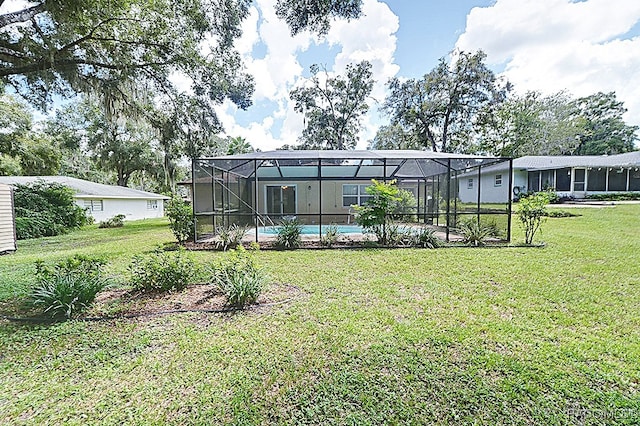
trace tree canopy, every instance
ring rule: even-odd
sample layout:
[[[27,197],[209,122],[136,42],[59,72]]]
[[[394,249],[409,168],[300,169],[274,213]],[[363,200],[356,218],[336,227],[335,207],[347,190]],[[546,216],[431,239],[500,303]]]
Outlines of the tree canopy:
[[[623,105],[623,101],[618,101],[615,92],[604,93],[599,92],[595,94],[577,99],[574,103],[578,115],[582,118],[583,128],[578,137],[579,144],[575,152],[580,155],[586,155],[617,154],[635,150],[635,142],[638,138],[638,126],[627,125],[622,116],[627,110]]]
[[[373,87],[372,66],[368,61],[363,61],[357,64],[349,64],[346,68],[346,76],[338,76],[330,77],[325,69],[322,78],[318,75],[320,70],[319,65],[312,65],[311,70],[310,86],[297,88],[291,91],[290,96],[295,102],[295,111],[304,113],[306,125],[299,140],[305,149],[353,149],[358,141],[359,124],[362,118],[369,108],[367,101]]]
[[[310,30],[322,34],[326,34],[330,27],[331,19],[336,18],[356,19],[361,16],[362,0],[317,0],[313,1],[303,0],[279,0],[276,4],[276,12],[277,16],[285,21],[289,26],[293,36],[305,30]]]
[[[391,79],[388,85],[390,93],[383,105],[383,110],[389,114],[392,124],[401,126],[416,138],[422,146],[433,151],[450,152],[465,152],[473,140],[474,129],[480,117],[492,113],[504,100],[511,85],[500,80],[484,63],[486,56],[481,50],[475,53],[461,52],[454,52],[455,61],[450,64],[442,57],[435,68],[420,79],[411,79],[404,81],[397,78]]]

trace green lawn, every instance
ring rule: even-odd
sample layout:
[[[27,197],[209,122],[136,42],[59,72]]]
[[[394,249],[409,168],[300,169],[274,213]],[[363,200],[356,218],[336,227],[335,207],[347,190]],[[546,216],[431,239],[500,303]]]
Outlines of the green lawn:
[[[571,209],[583,216],[548,220],[539,239],[546,242],[545,248],[446,248],[442,249],[265,251],[256,254],[274,281],[296,285],[305,293],[288,304],[230,315],[188,314],[106,322],[73,322],[51,325],[26,325],[0,321],[0,424],[429,424],[638,424],[640,417],[640,204],[598,209]],[[132,255],[172,240],[162,221],[146,221],[111,230],[88,229],[60,237],[21,242],[17,254],[0,257],[0,299],[7,307],[27,291],[35,259],[55,260],[75,253],[105,254],[111,261],[110,272],[122,275]],[[202,264],[225,254],[201,251],[194,255]],[[522,241],[522,233],[514,223],[514,242]]]

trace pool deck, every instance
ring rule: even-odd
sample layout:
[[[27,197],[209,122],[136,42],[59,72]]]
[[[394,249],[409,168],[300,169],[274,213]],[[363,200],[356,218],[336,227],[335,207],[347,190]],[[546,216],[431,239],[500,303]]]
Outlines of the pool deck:
[[[374,233],[339,233],[338,242],[345,243],[356,242],[377,241]],[[245,234],[241,242],[249,244],[256,241],[256,228],[250,228]],[[272,243],[276,241],[277,236],[258,232],[258,243]],[[311,242],[320,240],[320,235],[316,233],[311,234],[301,234],[301,240]],[[429,226],[429,228],[434,229],[436,237],[444,241],[446,240],[446,232],[440,228],[433,226]],[[462,241],[462,236],[450,232],[449,237],[449,241],[453,242]],[[218,239],[215,236],[198,241],[204,244],[213,243]],[[416,227],[416,225],[404,225],[407,227]]]

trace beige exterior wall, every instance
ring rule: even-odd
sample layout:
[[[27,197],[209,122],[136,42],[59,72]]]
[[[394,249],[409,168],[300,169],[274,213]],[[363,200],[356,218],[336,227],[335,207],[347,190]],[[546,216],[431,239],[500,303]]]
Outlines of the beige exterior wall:
[[[0,253],[11,251],[15,251],[16,247],[15,222],[14,215],[13,200],[11,187],[0,183]]]

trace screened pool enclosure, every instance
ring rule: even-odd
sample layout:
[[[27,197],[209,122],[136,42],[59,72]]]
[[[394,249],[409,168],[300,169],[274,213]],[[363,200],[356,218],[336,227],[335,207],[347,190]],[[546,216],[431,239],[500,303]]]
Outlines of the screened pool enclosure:
[[[301,223],[321,234],[325,224],[353,225],[355,221],[355,206],[365,204],[369,198],[366,189],[373,180],[389,182],[394,180],[403,193],[403,200],[393,213],[393,220],[408,226],[430,226],[442,231],[448,240],[462,222],[475,221],[495,228],[501,239],[510,240],[511,184],[511,159],[416,151],[300,151],[259,152],[237,155],[195,159],[192,165],[192,194],[193,209],[196,220],[195,233],[196,243],[211,239],[219,229],[235,224],[252,228],[249,234],[256,241],[261,241],[269,227],[277,226],[283,218],[295,218]],[[509,170],[500,180],[486,176],[482,168],[501,163]],[[465,192],[464,201],[459,196],[461,190]]]

